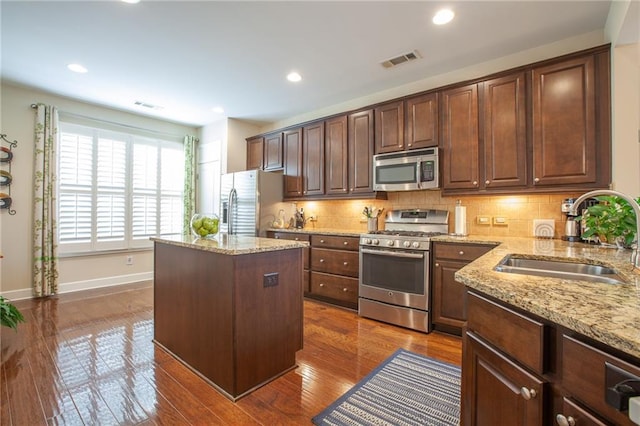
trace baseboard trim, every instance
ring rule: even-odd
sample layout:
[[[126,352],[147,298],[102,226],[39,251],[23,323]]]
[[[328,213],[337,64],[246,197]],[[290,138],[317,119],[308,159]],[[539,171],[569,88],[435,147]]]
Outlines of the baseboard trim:
[[[72,293],[79,291],[110,287],[138,283],[138,282],[153,281],[153,272],[140,273],[124,275],[88,280],[63,283],[59,283],[58,288],[58,294]],[[22,289],[2,292],[2,296],[10,300],[18,300],[29,299],[33,297],[32,288]]]

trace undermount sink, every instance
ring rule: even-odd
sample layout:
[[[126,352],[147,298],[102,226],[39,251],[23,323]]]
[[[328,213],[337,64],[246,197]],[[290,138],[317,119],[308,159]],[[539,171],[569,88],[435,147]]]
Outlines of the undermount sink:
[[[559,260],[547,258],[546,259],[521,257],[515,255],[509,254],[502,259],[493,269],[499,272],[503,272],[557,278],[571,280],[578,280],[614,284],[622,284],[626,281],[619,275],[617,270],[604,265],[590,264]]]

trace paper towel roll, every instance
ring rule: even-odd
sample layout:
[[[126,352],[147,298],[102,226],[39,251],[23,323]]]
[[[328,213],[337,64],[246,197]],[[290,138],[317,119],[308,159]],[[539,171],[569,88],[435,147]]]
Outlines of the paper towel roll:
[[[455,205],[455,234],[460,235],[467,235],[466,216],[466,207],[461,205]]]

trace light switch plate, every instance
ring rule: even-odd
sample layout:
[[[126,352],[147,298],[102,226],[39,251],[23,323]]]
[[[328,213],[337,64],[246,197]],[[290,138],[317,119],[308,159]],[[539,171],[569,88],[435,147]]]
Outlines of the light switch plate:
[[[552,219],[533,219],[533,233],[534,237],[539,238],[553,238],[555,229],[555,221]]]
[[[507,226],[508,224],[508,219],[505,217],[501,217],[494,217],[493,220],[493,225],[502,226]]]
[[[477,217],[476,221],[478,225],[490,225],[491,223],[491,217],[487,216],[477,216]]]

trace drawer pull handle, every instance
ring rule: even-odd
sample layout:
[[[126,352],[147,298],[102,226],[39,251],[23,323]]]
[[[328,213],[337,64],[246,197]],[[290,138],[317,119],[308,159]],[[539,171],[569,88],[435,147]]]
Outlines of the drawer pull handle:
[[[344,261],[346,262],[343,262],[343,265],[346,266],[348,265],[348,262]]]
[[[343,288],[343,292],[348,292],[348,288],[344,287],[346,288]]]
[[[319,285],[320,287],[324,287],[326,285],[324,283],[320,283]]]
[[[525,387],[522,387],[520,391],[522,396],[525,400],[529,400],[533,399],[537,396],[537,392],[533,389],[529,389]]]
[[[299,238],[297,237],[295,237],[295,241],[299,241]]]
[[[464,251],[461,250],[459,253],[459,255],[462,255],[460,256],[464,255]]]
[[[349,242],[345,241],[344,240],[343,245],[347,246],[345,245],[348,245],[348,243]]]
[[[322,239],[321,238],[320,243],[324,243],[325,241],[326,240]]]
[[[319,261],[320,263],[324,263],[325,260],[324,259],[320,259]]]
[[[558,414],[556,417],[556,423],[560,426],[575,426],[576,422],[574,418],[570,416],[566,417],[562,414]]]

